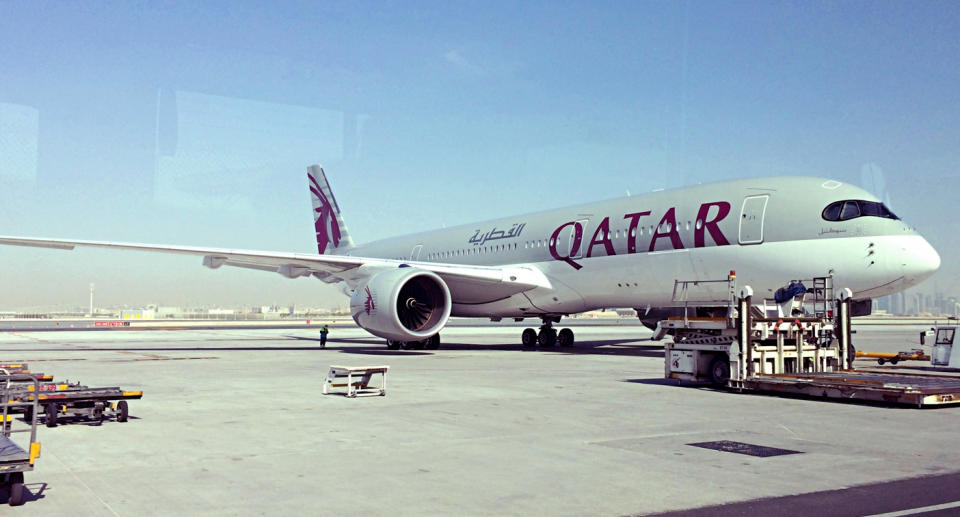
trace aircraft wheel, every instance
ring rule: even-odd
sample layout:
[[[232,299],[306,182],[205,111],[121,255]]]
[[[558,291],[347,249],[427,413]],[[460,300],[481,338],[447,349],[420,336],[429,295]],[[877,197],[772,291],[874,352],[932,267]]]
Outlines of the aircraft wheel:
[[[537,332],[532,328],[526,328],[522,333],[521,339],[523,347],[534,347],[537,343]]]
[[[564,346],[572,346],[574,343],[574,335],[573,331],[568,328],[563,328],[565,329],[560,330],[558,336],[558,341],[559,345]]]
[[[437,350],[440,346],[440,337],[439,332],[429,338],[425,342],[425,348],[431,350]]]
[[[423,347],[422,346],[422,342],[420,341],[411,341],[407,342],[403,342],[403,346],[402,344],[403,349],[407,350],[411,350],[419,348]]]
[[[403,344],[402,342],[398,341],[391,340],[387,340],[387,348],[391,350],[399,350]]]
[[[722,356],[716,356],[711,362],[709,368],[710,379],[713,384],[719,386],[726,386],[728,383],[730,375],[729,364],[728,360]]]
[[[541,331],[538,336],[538,344],[542,347],[551,347],[555,345],[557,341],[557,334],[556,330],[552,328],[548,328]]]

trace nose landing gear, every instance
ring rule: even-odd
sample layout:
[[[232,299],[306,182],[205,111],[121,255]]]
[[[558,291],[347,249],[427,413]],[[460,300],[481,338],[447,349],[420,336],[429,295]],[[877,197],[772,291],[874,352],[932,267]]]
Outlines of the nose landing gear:
[[[558,332],[552,325],[560,321],[560,316],[541,316],[542,324],[538,332],[532,328],[528,328],[523,331],[521,338],[522,346],[527,347],[539,346],[545,348],[554,346],[558,344],[561,346],[572,346],[575,342],[573,331],[566,327]]]

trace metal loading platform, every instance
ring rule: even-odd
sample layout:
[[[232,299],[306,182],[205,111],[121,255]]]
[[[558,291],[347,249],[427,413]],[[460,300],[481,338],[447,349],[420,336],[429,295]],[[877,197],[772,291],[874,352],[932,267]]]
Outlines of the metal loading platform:
[[[44,382],[53,380],[53,375],[35,374],[29,373],[26,363],[4,365],[18,368],[17,375],[10,375],[5,389],[6,397],[11,403],[16,402],[21,404],[9,407],[11,413],[23,413],[26,420],[31,420],[35,413],[42,412],[47,427],[55,427],[61,416],[79,417],[99,424],[112,411],[117,422],[126,422],[129,418],[129,400],[142,399],[143,392],[138,390],[125,390],[118,387],[91,387],[75,382]]]
[[[81,417],[98,423],[102,422],[108,412],[113,412],[117,422],[127,422],[129,417],[129,406],[127,401],[142,398],[142,391],[126,391],[118,387],[90,387],[78,384],[41,384],[36,392],[32,386],[11,393],[11,398],[19,401],[30,402],[36,399],[44,413],[46,427],[55,427],[59,418],[63,416]],[[29,407],[26,413],[26,418],[32,418]]]
[[[14,382],[30,382],[32,387],[40,385],[35,378],[20,374],[10,374],[6,369],[0,368],[0,423],[2,427],[0,431],[0,486],[4,487],[8,494],[8,505],[18,506],[24,503],[28,494],[24,481],[24,473],[34,470],[34,463],[40,455],[41,445],[37,440],[37,421],[36,416],[37,401],[22,402],[11,397],[9,391]],[[18,422],[12,418],[11,409],[24,409],[33,410],[30,417],[24,419],[23,425],[17,426]],[[30,438],[14,439],[13,434],[28,434]]]
[[[822,398],[874,401],[920,407],[960,403],[960,376],[859,371],[853,369],[853,362],[857,354],[851,339],[851,291],[843,288],[835,298],[831,276],[804,281],[814,289],[772,305],[766,299],[756,306],[753,302],[753,291],[748,285],[736,291],[735,276],[732,271],[727,280],[717,281],[676,281],[674,301],[684,304],[684,317],[660,321],[654,338],[672,334],[674,341],[665,345],[665,377],[684,381],[711,384],[736,390],[812,396]],[[717,302],[725,303],[725,317],[687,317],[688,296],[695,287],[726,282],[727,300],[707,300],[708,306],[718,312]]]
[[[847,371],[821,372],[809,374],[787,374],[754,376],[744,380],[744,388],[752,390],[800,394],[818,397],[841,399],[853,399],[912,405],[919,407],[955,403],[960,402],[960,377],[902,373],[886,373],[867,371]]]

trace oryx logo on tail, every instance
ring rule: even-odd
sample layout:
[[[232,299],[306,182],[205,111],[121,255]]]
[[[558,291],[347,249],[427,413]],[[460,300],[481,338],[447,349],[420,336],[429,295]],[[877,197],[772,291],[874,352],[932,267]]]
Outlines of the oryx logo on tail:
[[[312,196],[314,208],[315,229],[318,249],[318,254],[324,254],[327,249],[328,244],[332,243],[331,250],[340,246],[341,232],[334,209],[334,205],[324,193],[319,183],[313,174],[308,173],[308,177],[310,181],[310,189]]]

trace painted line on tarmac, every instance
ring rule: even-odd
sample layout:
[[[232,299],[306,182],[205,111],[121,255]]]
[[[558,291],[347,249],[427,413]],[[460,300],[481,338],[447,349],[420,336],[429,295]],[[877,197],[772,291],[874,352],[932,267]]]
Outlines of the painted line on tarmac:
[[[46,359],[24,359],[17,361],[20,362],[28,363],[39,362],[49,362],[72,361],[86,361],[88,358],[56,358],[50,359],[44,358]]]
[[[943,510],[955,508],[960,508],[960,501],[954,501],[954,502],[915,508],[900,511],[870,515],[864,517],[898,517]]]
[[[218,359],[221,357],[215,356],[201,356],[197,357],[149,357],[125,359],[105,360],[102,362],[131,362],[154,361],[188,360],[195,360]]]

